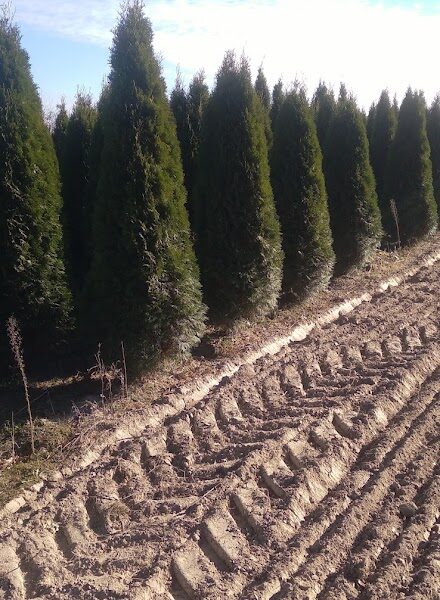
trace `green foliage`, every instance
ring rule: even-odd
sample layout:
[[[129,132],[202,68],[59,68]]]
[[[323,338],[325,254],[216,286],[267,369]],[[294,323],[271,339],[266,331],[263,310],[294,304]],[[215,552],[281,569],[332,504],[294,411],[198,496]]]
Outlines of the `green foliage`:
[[[271,97],[266,78],[263,71],[262,66],[259,66],[257,77],[255,83],[255,90],[261,101],[263,106],[268,113],[271,107]]]
[[[270,112],[270,118],[271,122],[272,132],[274,131],[277,117],[285,96],[282,80],[280,79],[275,85],[273,89],[272,96],[272,104]]]
[[[63,153],[64,153],[65,140],[69,119],[64,99],[63,99],[59,105],[57,105],[57,112],[55,120],[54,127],[52,135],[55,148],[56,155],[60,166],[64,159]]]
[[[322,157],[312,113],[304,91],[301,89],[288,93],[278,115],[274,136],[274,143],[271,158],[271,166],[272,182],[276,207],[280,218],[284,256],[283,291],[286,298],[300,298],[328,284],[334,264],[334,257],[322,163]]]
[[[187,95],[183,83],[180,71],[178,71],[174,89],[173,90],[170,97],[170,106],[175,119],[177,136],[180,145],[185,182],[186,187],[188,191],[186,175],[189,171],[190,155],[190,132],[189,115]]]
[[[395,119],[396,123],[397,123],[399,115],[399,106],[396,95],[395,95],[393,99],[392,109]]]
[[[94,221],[95,247],[89,279],[84,298],[84,312],[88,312],[90,327],[95,326],[96,339],[103,342],[103,351],[113,359],[120,356],[120,342],[124,341],[129,368],[138,371],[165,353],[187,350],[198,341],[203,332],[205,311],[201,301],[201,293],[196,260],[190,241],[189,224],[185,206],[186,197],[179,148],[174,121],[167,99],[159,62],[154,54],[152,46],[153,35],[150,22],[144,15],[142,2],[135,0],[125,5],[115,32],[111,55],[111,70],[108,87],[101,105],[102,149]]]
[[[336,103],[333,91],[327,87],[325,83],[320,82],[314,94],[312,101],[312,105],[317,131],[318,139],[321,147],[324,153],[326,145],[326,140],[329,127],[332,117],[336,109]]]
[[[267,149],[261,103],[253,88],[247,60],[237,61],[233,52],[228,52],[217,75],[216,84],[206,110],[200,155],[200,165],[196,201],[196,230],[198,238],[197,246],[205,298],[214,316],[224,318],[250,317],[267,313],[275,308],[281,284],[281,254],[279,224],[276,216],[269,176]]]
[[[265,131],[268,149],[270,152],[273,140],[272,126],[270,117],[271,99],[270,93],[265,75],[261,66],[260,65],[255,84],[255,90],[260,100],[262,107]]]
[[[385,231],[390,231],[392,227],[390,204],[385,194],[385,182],[387,165],[390,148],[396,131],[397,123],[387,90],[383,91],[375,110],[375,116],[372,128],[370,142],[370,159],[376,182],[376,189],[382,217],[382,223]]]
[[[437,95],[432,104],[428,112],[427,119],[427,132],[430,146],[433,177],[434,194],[438,209],[440,209],[440,95]]]
[[[377,104],[373,103],[370,108],[367,118],[367,122],[366,126],[367,130],[367,135],[370,146],[373,132],[374,123],[376,112],[376,105]]]
[[[209,92],[203,71],[199,71],[194,77],[190,84],[188,92],[185,92],[180,76],[178,76],[175,88],[171,94],[170,105],[176,120],[177,132],[181,150],[185,184],[188,194],[188,201],[187,206],[191,224],[194,219],[193,200],[199,149],[200,145],[203,116],[209,97]]]
[[[205,76],[203,71],[199,71],[194,77],[190,84],[187,97],[188,109],[189,133],[189,153],[188,168],[185,172],[185,180],[188,192],[188,211],[190,218],[190,222],[193,223],[194,217],[194,191],[196,183],[199,153],[201,141],[203,120],[206,107],[209,100],[209,89],[205,82]]]
[[[341,274],[357,266],[361,266],[369,260],[381,237],[381,225],[373,172],[369,160],[369,150],[365,124],[354,100],[344,92],[338,101],[335,113],[330,123],[324,155],[324,165],[328,195],[330,216],[336,259],[336,273]]]
[[[50,133],[44,122],[42,108],[36,87],[33,82],[27,53],[22,49],[20,31],[4,14],[0,19],[0,243],[2,257],[0,267],[0,321],[3,332],[6,319],[14,314],[22,329],[25,349],[30,353],[36,350],[41,357],[50,346],[61,339],[69,327],[70,298],[67,287],[62,255],[61,227],[59,217],[61,204],[58,165]],[[2,337],[2,351],[7,345]]]
[[[430,150],[426,127],[426,106],[423,93],[413,91],[409,88],[400,108],[396,133],[390,149],[386,181],[386,202],[395,201],[397,209],[400,233],[400,238],[403,244],[408,244],[433,232],[437,225],[437,209],[434,197]],[[391,239],[396,240],[396,230],[394,224],[385,219],[386,230]]]
[[[79,93],[67,126],[64,144],[63,159],[60,164],[63,202],[62,218],[67,272],[69,277],[74,300],[77,306],[84,284],[86,275],[90,267],[91,255],[92,221],[93,199],[91,195],[90,184],[92,143],[97,117],[97,112],[89,95]]]

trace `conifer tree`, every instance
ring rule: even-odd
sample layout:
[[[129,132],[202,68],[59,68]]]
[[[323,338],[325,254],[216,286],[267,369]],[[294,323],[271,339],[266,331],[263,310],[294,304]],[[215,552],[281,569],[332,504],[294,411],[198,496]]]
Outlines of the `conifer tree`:
[[[57,112],[54,125],[53,133],[52,135],[56,154],[60,167],[64,159],[63,153],[69,117],[66,107],[65,101],[63,98],[57,106]]]
[[[61,165],[62,189],[63,204],[62,217],[66,263],[67,271],[75,304],[77,306],[84,284],[85,278],[90,266],[91,256],[92,218],[93,202],[92,193],[90,188],[92,151],[92,145],[97,116],[96,109],[89,94],[78,93],[74,107],[67,126],[64,145],[64,159]]]
[[[189,86],[187,97],[189,132],[189,155],[187,169],[185,172],[185,180],[188,193],[188,201],[187,205],[191,223],[193,223],[194,217],[193,198],[196,181],[198,160],[202,131],[202,125],[205,111],[209,98],[209,89],[205,82],[205,76],[203,71],[199,71],[194,77]]]
[[[399,106],[396,95],[394,95],[392,107],[393,112],[396,123],[397,123],[399,114],[400,107]]]
[[[385,89],[381,95],[378,103],[375,109],[375,116],[372,128],[370,142],[370,159],[375,177],[377,194],[382,217],[382,223],[385,231],[390,230],[390,223],[391,215],[389,202],[385,197],[385,184],[386,168],[390,147],[395,134],[397,124],[388,93]]]
[[[440,214],[440,95],[437,95],[434,100],[428,112],[427,119],[427,132],[430,145],[430,153],[432,165],[434,194],[439,212]]]
[[[190,84],[188,92],[184,89],[180,74],[178,74],[175,87],[171,95],[170,104],[176,121],[177,131],[182,157],[185,185],[188,194],[187,207],[191,224],[193,220],[193,197],[199,148],[200,144],[203,115],[209,98],[209,91],[205,81],[204,71],[200,71],[194,77]]]
[[[284,255],[283,290],[286,299],[300,298],[328,284],[334,263],[327,198],[322,167],[322,156],[312,112],[303,89],[299,89],[287,94],[282,106],[276,123],[271,161],[271,176],[276,206],[280,220]]]
[[[370,107],[367,119],[367,137],[370,145],[371,147],[371,142],[374,124],[374,121],[376,113],[376,105],[374,102]]]
[[[204,329],[204,311],[195,257],[190,241],[188,217],[185,208],[186,197],[175,123],[167,100],[159,63],[152,49],[153,34],[150,22],[144,15],[142,1],[132,0],[123,7],[115,32],[111,53],[111,71],[101,116],[103,137],[94,221],[94,254],[84,301],[86,311],[92,299],[94,308],[90,315],[92,323],[96,326],[96,336],[112,359],[120,354],[120,343],[124,341],[129,368],[138,371],[165,353],[187,350],[198,340]]]
[[[176,124],[177,137],[179,142],[181,152],[184,175],[186,185],[186,175],[189,171],[190,153],[190,136],[189,113],[187,97],[180,71],[178,71],[174,89],[173,90],[170,97],[170,106],[174,116]]]
[[[272,96],[272,103],[270,112],[270,116],[272,131],[273,132],[275,128],[276,119],[284,99],[284,91],[283,84],[281,79],[275,84],[273,89]]]
[[[336,274],[344,273],[356,266],[360,266],[366,263],[379,243],[381,236],[381,225],[374,177],[369,158],[369,150],[365,124],[353,98],[344,93],[339,98],[335,112],[330,123],[324,155],[324,166],[328,195],[331,226],[337,263],[335,269]]]
[[[272,126],[270,117],[271,101],[270,94],[265,75],[261,66],[260,65],[255,83],[255,90],[261,102],[262,107],[266,138],[269,152],[271,148],[273,137]]]
[[[101,158],[104,142],[104,116],[106,113],[105,105],[109,96],[109,87],[108,82],[103,85],[100,97],[96,106],[96,113],[95,124],[92,132],[89,159],[90,166],[89,169],[89,179],[87,189],[87,195],[91,210],[91,218],[90,253],[90,268],[93,255],[94,237],[94,212],[96,205],[97,192],[101,166]]]
[[[0,273],[0,326],[3,333],[7,318],[14,314],[21,326],[25,347],[31,352],[36,351],[41,357],[52,344],[59,342],[69,326],[70,298],[67,287],[62,254],[61,227],[59,217],[61,203],[59,174],[53,142],[49,131],[44,121],[41,103],[36,86],[32,79],[28,55],[21,46],[21,36],[19,30],[4,11],[0,18],[0,241],[1,256]],[[2,352],[6,345],[2,339]]]
[[[271,98],[270,93],[265,75],[261,65],[258,70],[257,77],[255,83],[255,90],[261,101],[266,111],[269,112],[271,107]]]
[[[366,129],[367,135],[367,141],[368,139],[368,116],[365,110],[361,108],[360,112],[364,125]]]
[[[312,107],[314,114],[317,131],[318,139],[323,152],[324,152],[329,125],[336,108],[336,102],[334,96],[333,91],[327,87],[325,83],[320,82],[314,94],[312,101]]]
[[[426,127],[426,103],[422,92],[414,92],[409,88],[400,108],[396,133],[390,149],[386,180],[386,186],[385,201],[389,203],[394,199],[397,210],[400,239],[403,244],[409,244],[433,232],[437,225],[437,210],[433,189],[432,166],[430,158],[430,149]],[[395,225],[392,221],[385,219],[385,226],[391,239],[396,240],[397,236]]]
[[[276,307],[281,281],[281,254],[280,234],[269,177],[268,154],[260,101],[253,87],[248,63],[244,58],[237,62],[233,52],[228,52],[217,75],[215,88],[206,109],[200,156],[199,178],[197,188],[196,221],[197,245],[205,297],[214,317],[231,319],[266,314]]]

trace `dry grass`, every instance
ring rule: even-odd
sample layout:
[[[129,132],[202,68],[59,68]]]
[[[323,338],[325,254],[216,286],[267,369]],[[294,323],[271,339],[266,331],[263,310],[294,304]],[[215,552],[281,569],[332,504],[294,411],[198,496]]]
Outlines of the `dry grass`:
[[[50,421],[46,419],[36,419],[34,423],[35,443],[35,451],[31,452],[31,437],[29,423],[15,426],[15,456],[12,455],[11,423],[4,424],[0,432],[0,507],[17,495],[23,487],[27,487],[37,482],[40,478],[42,473],[48,473],[60,466],[65,456],[64,447],[71,439],[74,427],[72,422],[68,420]]]

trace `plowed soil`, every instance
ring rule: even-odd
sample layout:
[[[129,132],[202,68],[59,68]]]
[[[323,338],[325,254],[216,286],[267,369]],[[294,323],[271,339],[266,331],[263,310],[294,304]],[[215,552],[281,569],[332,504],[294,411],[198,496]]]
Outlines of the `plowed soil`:
[[[167,399],[158,400],[165,418],[136,436],[114,443],[90,465],[61,480],[49,483],[0,524],[0,598],[13,600],[78,598],[147,600],[230,599],[257,600],[432,600],[440,598],[440,303],[440,262],[422,267],[399,285],[377,293],[350,312],[313,328],[302,341],[292,341],[274,355],[266,355],[223,380],[190,409],[168,411]]]

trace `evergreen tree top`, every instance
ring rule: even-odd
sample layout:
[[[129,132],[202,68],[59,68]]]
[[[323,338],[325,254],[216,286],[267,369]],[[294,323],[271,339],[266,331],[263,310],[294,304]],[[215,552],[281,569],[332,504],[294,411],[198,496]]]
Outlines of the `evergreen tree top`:
[[[0,41],[0,85],[10,92],[17,92],[24,95],[27,101],[33,103],[35,109],[40,110],[41,106],[37,87],[33,81],[28,53],[21,47],[21,34],[19,29],[6,9],[0,7]]]
[[[375,111],[376,119],[386,118],[387,120],[394,117],[394,113],[392,109],[392,105],[388,91],[389,90],[382,90],[378,103],[375,106]]]
[[[440,91],[439,93],[435,95],[434,100],[433,100],[431,105],[431,109],[433,108],[440,109]]]
[[[431,113],[432,112],[440,112],[440,93],[438,93],[434,98],[430,108]]]
[[[379,162],[383,164],[387,157],[382,155],[384,151],[383,148],[388,148],[394,135],[397,124],[397,116],[392,106],[389,94],[387,90],[383,90],[376,106],[375,104],[374,123],[372,133],[372,141],[377,147],[374,151],[380,155]],[[375,167],[379,165],[372,165]]]
[[[232,78],[235,79],[235,76],[239,74],[243,79],[251,83],[251,74],[250,65],[248,59],[243,55],[237,60],[234,50],[228,50],[225,54],[222,64],[216,76],[216,85],[220,87],[223,82],[228,81]]]
[[[178,69],[174,88],[171,93],[170,100],[172,105],[174,104],[185,103],[186,97],[186,93],[181,73]]]
[[[270,110],[271,97],[266,78],[263,71],[262,66],[259,66],[258,72],[255,84],[255,89],[262,103],[266,110]]]
[[[324,81],[320,81],[316,90],[315,91],[314,96],[313,94],[312,104],[314,104],[318,103],[321,98],[330,96],[334,98],[334,93],[332,88],[328,86],[327,85]]]
[[[285,95],[283,83],[280,78],[273,88],[272,97],[272,104],[270,113],[270,117],[272,124],[272,129],[275,130],[276,121],[279,111],[284,99]]]
[[[54,132],[65,132],[69,120],[69,116],[66,107],[65,101],[63,98],[58,105],[57,103],[57,113],[55,118],[54,127]]]
[[[419,90],[414,91],[409,87],[400,107],[399,113],[398,132],[399,136],[403,136],[412,131],[416,131],[420,134],[423,133],[426,122],[426,103],[424,93]],[[423,127],[415,126],[414,116],[417,116],[417,120],[423,123]]]
[[[391,106],[391,102],[388,90],[386,89],[384,89],[381,93],[378,103],[378,106],[381,105],[387,106],[389,109]]]
[[[94,104],[91,94],[86,92],[78,91],[76,95],[75,101],[70,118],[68,122],[68,127],[70,127],[77,121],[83,121],[92,127],[96,121],[97,115],[97,110]]]
[[[370,107],[367,118],[367,132],[368,138],[370,141],[372,136],[374,125],[375,117],[376,115],[377,105],[373,102]]]
[[[162,96],[165,92],[165,83],[161,74],[160,65],[153,51],[153,32],[151,23],[144,13],[144,2],[140,0],[131,0],[123,5],[119,21],[114,32],[114,37],[110,56],[111,71],[109,78],[110,85],[116,85],[125,90],[136,89],[146,90],[154,96]]]
[[[180,67],[178,67],[177,70],[175,85],[174,90],[181,92],[185,92],[185,88],[183,79]]]
[[[328,87],[324,82],[320,81],[320,82],[312,97],[311,105],[315,112],[315,113],[319,112],[320,108],[324,107],[329,109],[333,109],[336,104],[335,96],[332,88]]]
[[[197,99],[197,101],[201,100],[204,102],[208,99],[209,95],[209,89],[205,81],[205,74],[204,70],[201,70],[195,74],[189,86],[188,93],[188,97],[191,99]]]
[[[351,100],[353,99],[351,95],[348,92],[347,88],[345,84],[341,82],[340,87],[338,101],[342,101],[342,102],[350,99]]]
[[[272,102],[275,103],[279,102],[283,97],[284,96],[283,83],[281,79],[279,79],[277,83],[275,85],[273,89],[272,96]]]

